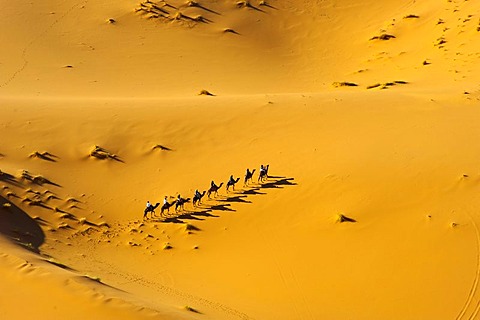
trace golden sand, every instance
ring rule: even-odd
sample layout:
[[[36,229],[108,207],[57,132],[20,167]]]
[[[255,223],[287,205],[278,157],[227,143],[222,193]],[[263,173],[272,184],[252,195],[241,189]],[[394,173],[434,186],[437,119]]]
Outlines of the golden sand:
[[[305,319],[479,319],[480,237],[480,149],[477,145],[480,115],[480,3],[473,1],[274,0],[260,1],[49,1],[34,3],[4,3],[0,15],[0,137],[0,319]],[[260,165],[268,165],[268,177],[259,180]],[[155,205],[155,212],[144,215],[146,200]],[[204,195],[199,203],[192,204],[195,189]],[[250,181],[244,182],[246,168],[255,171]],[[212,179],[220,187],[217,192],[208,192]],[[174,204],[179,195],[188,200],[182,207]],[[230,175],[239,182],[226,188]],[[162,210],[164,198],[173,206]]]

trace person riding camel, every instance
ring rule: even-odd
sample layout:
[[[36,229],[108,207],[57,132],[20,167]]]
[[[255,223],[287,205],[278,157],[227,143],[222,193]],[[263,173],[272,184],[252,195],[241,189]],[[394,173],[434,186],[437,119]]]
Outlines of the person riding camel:
[[[235,185],[237,181],[234,179],[233,175],[231,175],[228,182],[227,181],[227,186],[226,188],[228,192],[230,186],[232,186],[234,190]]]
[[[212,179],[211,184],[211,188],[218,188],[218,187]]]
[[[201,198],[202,196],[202,195],[197,188],[195,191],[194,197],[197,198]]]
[[[146,204],[146,209],[150,209],[152,206],[152,205],[148,200]]]
[[[167,198],[167,196],[165,196],[163,203],[163,205],[169,205]]]

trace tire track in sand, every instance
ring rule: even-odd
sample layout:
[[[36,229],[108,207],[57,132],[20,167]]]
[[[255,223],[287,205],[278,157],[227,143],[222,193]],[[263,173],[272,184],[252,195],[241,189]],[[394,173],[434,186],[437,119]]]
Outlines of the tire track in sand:
[[[468,297],[464,305],[457,316],[455,320],[459,320],[463,318],[472,304],[472,302],[474,299],[477,291],[480,278],[480,235],[478,227],[476,223],[471,214],[467,210],[467,214],[471,221],[474,227],[476,238],[476,268],[475,277],[471,288],[469,292]],[[468,318],[470,320],[475,319],[480,309],[480,301],[477,297],[477,301],[475,305],[475,308],[472,313]]]

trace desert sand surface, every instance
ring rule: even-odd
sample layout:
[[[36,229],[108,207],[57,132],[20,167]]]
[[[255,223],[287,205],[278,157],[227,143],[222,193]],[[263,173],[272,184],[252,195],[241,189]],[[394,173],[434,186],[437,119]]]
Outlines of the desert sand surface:
[[[129,1],[47,1],[35,2],[0,2],[0,247],[0,319],[412,319],[479,319],[480,303],[480,122],[480,3],[473,1],[269,0]],[[161,209],[165,196],[171,204],[180,196],[188,200],[183,207]],[[143,214],[147,200],[158,205],[153,213]],[[195,190],[205,193],[198,205],[191,203]],[[259,180],[260,165],[268,165],[268,177]],[[212,179],[220,187],[217,193],[207,194]],[[252,179],[245,184],[245,169],[255,170]],[[231,175],[239,181],[227,190],[226,185]]]

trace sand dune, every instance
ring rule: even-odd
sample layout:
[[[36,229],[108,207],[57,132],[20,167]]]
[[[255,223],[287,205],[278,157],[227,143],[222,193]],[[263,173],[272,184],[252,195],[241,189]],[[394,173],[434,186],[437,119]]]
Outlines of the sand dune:
[[[480,134],[478,103],[480,97],[479,54],[480,5],[473,1],[282,1],[73,1],[3,4],[0,22],[3,48],[0,53],[0,226],[1,317],[7,319],[37,318],[152,319],[475,319],[479,317],[479,167],[480,151],[474,142]],[[259,180],[260,165],[268,165],[268,177]],[[154,212],[144,213],[147,200],[155,206]],[[249,182],[244,181],[246,169],[254,172]],[[196,189],[203,195],[199,203],[194,198]],[[212,179],[219,188],[209,192]],[[231,175],[237,183],[227,187]],[[162,209],[165,197],[170,205]],[[178,197],[187,200],[178,206]]]

